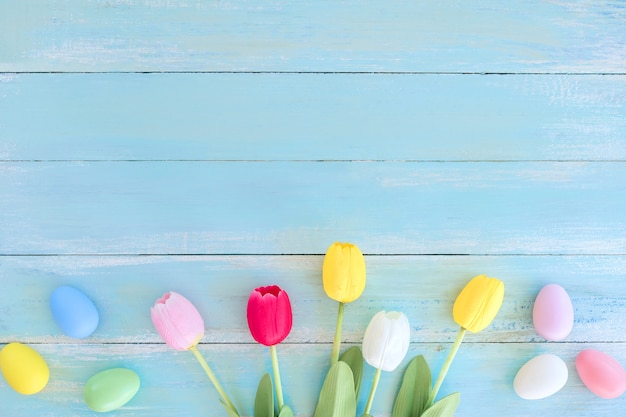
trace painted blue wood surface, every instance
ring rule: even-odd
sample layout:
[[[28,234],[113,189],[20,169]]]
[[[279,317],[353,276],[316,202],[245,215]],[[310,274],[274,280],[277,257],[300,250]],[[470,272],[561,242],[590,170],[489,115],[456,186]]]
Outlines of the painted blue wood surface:
[[[2,404],[17,415],[91,415],[80,400],[83,384],[90,375],[108,367],[121,366],[133,368],[142,376],[143,388],[130,405],[111,415],[221,415],[215,393],[190,353],[167,349],[152,329],[147,311],[154,298],[170,288],[187,294],[206,318],[207,334],[201,347],[241,409],[250,415],[256,381],[270,366],[266,349],[253,343],[245,327],[245,301],[251,287],[274,281],[290,292],[295,312],[293,332],[279,348],[287,396],[300,415],[310,415],[328,361],[336,305],[324,295],[320,283],[321,256],[147,257],[143,256],[85,257],[8,257],[2,257],[0,283],[5,299],[0,320],[4,342],[17,339],[33,344],[51,364],[52,381],[42,394],[28,398],[16,394],[0,381]],[[508,292],[502,310],[488,332],[468,336],[442,392],[462,391],[463,399],[458,415],[475,415],[477,407],[489,416],[502,413],[508,403],[516,406],[507,416],[539,415],[565,409],[579,415],[612,415],[624,400],[603,401],[586,390],[574,372],[573,361],[580,349],[590,347],[606,351],[623,361],[623,297],[625,264],[623,256],[411,256],[367,256],[368,282],[364,296],[346,307],[345,343],[358,344],[370,316],[381,308],[405,310],[412,324],[410,355],[424,354],[434,369],[440,368],[456,330],[450,314],[452,301],[467,278],[482,271],[503,278]],[[54,286],[69,283],[92,295],[103,317],[102,323],[94,336],[80,343],[62,336],[50,317],[46,300]],[[556,353],[567,361],[572,377],[562,392],[545,401],[529,402],[515,397],[510,382],[521,364],[538,353]],[[557,282],[568,289],[575,305],[575,329],[565,343],[546,343],[532,330],[531,309],[535,294],[545,283]],[[375,415],[387,415],[402,373],[384,374],[374,410]],[[372,370],[367,368],[365,381],[371,381]]]
[[[1,260],[0,291],[7,295],[2,307],[6,314],[0,315],[0,343],[18,339],[35,343],[45,336],[66,344],[76,342],[62,336],[49,313],[48,298],[53,289],[64,284],[74,285],[93,298],[103,317],[98,331],[86,342],[93,343],[122,343],[129,340],[139,343],[159,344],[160,339],[153,329],[147,312],[154,301],[169,289],[185,294],[197,306],[210,330],[205,343],[253,343],[244,318],[247,298],[252,288],[275,282],[288,292],[294,308],[294,326],[287,343],[329,344],[334,336],[336,306],[323,292],[321,281],[322,256],[188,256],[163,256],[4,256]],[[621,319],[626,302],[622,294],[626,262],[622,256],[519,256],[399,256],[366,256],[368,279],[363,298],[347,306],[343,337],[346,342],[359,343],[369,319],[381,309],[399,309],[405,311],[413,325],[412,340],[417,343],[445,343],[453,341],[457,330],[450,313],[456,295],[471,277],[482,273],[501,278],[506,283],[506,299],[491,331],[469,336],[467,342],[541,343],[542,339],[533,331],[531,314],[534,297],[543,286],[554,281],[567,289],[576,308],[576,324],[567,341],[571,343],[621,343],[626,325]]]
[[[1,249],[5,254],[320,254],[340,235],[344,240],[359,242],[364,251],[371,254],[625,254],[626,241],[619,231],[626,229],[626,165],[622,162],[461,162],[359,162],[107,162],[79,162],[4,162],[2,171],[3,185],[0,191],[0,207],[5,215],[0,221]]]
[[[412,326],[410,356],[422,352],[437,373],[457,332],[449,310],[466,280],[482,272],[504,280],[507,292],[501,312],[487,331],[467,337],[441,393],[462,392],[458,416],[617,416],[624,412],[624,397],[609,401],[597,398],[583,386],[572,365],[578,351],[590,347],[606,351],[625,365],[626,247],[626,33],[623,1],[504,2],[320,2],[80,1],[69,0],[0,2],[0,344],[21,340],[39,349],[51,366],[51,382],[42,393],[28,398],[16,393],[0,377],[0,416],[93,416],[82,400],[82,386],[92,374],[115,365],[134,368],[142,378],[142,390],[127,406],[109,416],[224,416],[217,396],[190,353],[168,350],[151,326],[148,309],[165,290],[178,290],[193,300],[206,320],[207,333],[200,346],[240,409],[250,416],[256,382],[270,367],[267,351],[250,340],[243,313],[248,293],[257,286],[276,282],[288,290],[294,306],[294,330],[279,349],[287,399],[299,417],[311,416],[330,354],[337,306],[325,296],[320,281],[322,254],[333,240],[354,241],[366,252],[368,283],[363,296],[346,308],[344,342],[358,345],[368,321],[380,308],[406,311]],[[48,297],[53,288],[72,283],[92,297],[103,317],[94,336],[80,342],[61,335],[49,314]],[[543,401],[523,401],[513,393],[512,380],[519,366],[538,353],[557,353],[567,362],[571,378],[560,393]],[[574,331],[563,343],[545,343],[532,328],[531,311],[535,294],[547,283],[560,283],[571,295],[575,310]],[[372,413],[378,417],[389,417],[402,369],[383,377]],[[373,371],[367,367],[359,410],[363,408]]]
[[[39,415],[47,417],[103,415],[86,411],[80,398],[84,382],[91,375],[112,366],[130,367],[142,376],[144,384],[135,398],[122,409],[105,414],[109,416],[181,416],[224,415],[217,395],[191,353],[168,350],[160,345],[147,345],[140,350],[118,345],[98,346],[44,344],[36,346],[49,360],[53,377],[49,387],[37,396],[25,398],[1,385],[2,402],[15,415]],[[460,367],[453,366],[441,392],[448,393],[461,389],[462,397],[456,416],[503,415],[514,417],[539,416],[562,411],[579,416],[617,416],[624,405],[623,399],[609,401],[598,398],[588,391],[577,378],[572,363],[578,351],[576,344],[470,344],[462,346],[455,365],[463,363]],[[213,366],[220,380],[229,385],[229,395],[244,414],[252,416],[252,401],[258,380],[271,367],[266,349],[255,345],[202,345],[201,350]],[[296,409],[297,415],[312,415],[315,407],[315,398],[310,394],[314,387],[320,386],[329,357],[330,345],[281,345],[278,349],[285,386],[285,397]],[[554,353],[567,361],[571,377],[567,385],[557,395],[541,401],[525,401],[516,396],[510,386],[516,371],[528,359],[540,353]],[[382,375],[372,412],[376,415],[387,415],[393,403],[393,396],[401,381],[401,372]],[[409,356],[423,354],[432,366],[439,368],[445,357],[445,350],[449,345],[418,343],[411,346]],[[596,343],[588,345],[618,357],[624,353],[621,345]],[[366,368],[359,407],[363,408],[373,374],[372,368]],[[229,358],[227,366],[222,362],[225,357]]]
[[[330,71],[529,72],[624,72],[626,62],[624,20],[626,12],[622,1],[510,1],[486,0],[478,2],[439,1],[375,1],[364,4],[359,1],[246,1],[209,2],[198,0],[102,0],[86,2],[78,0],[26,0],[16,3],[6,0],[0,3],[0,71],[261,71]]]
[[[135,160],[399,160],[626,160],[626,76],[536,75],[508,75],[286,74],[13,74],[0,77],[0,157],[9,160]]]

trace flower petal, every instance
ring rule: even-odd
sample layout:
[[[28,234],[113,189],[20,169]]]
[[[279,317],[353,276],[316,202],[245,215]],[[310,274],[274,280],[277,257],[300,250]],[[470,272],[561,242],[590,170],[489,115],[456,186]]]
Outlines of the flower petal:
[[[283,341],[289,333],[292,327],[292,316],[291,305],[287,293],[277,286],[271,286],[267,287],[260,287],[252,291],[249,298],[247,308],[247,315],[248,325],[252,336],[257,342],[267,346],[273,346]]]
[[[387,318],[390,323],[390,332],[392,336],[392,340],[389,341],[385,357],[385,360],[381,369],[388,372],[395,370],[401,363],[405,357],[408,351],[410,339],[410,327],[407,316],[403,314],[395,312],[387,313]]]
[[[159,299],[151,309],[151,317],[155,327],[165,342],[171,347],[178,350],[185,350],[194,346],[201,340],[204,335],[204,322],[198,311],[189,300],[177,293],[173,292],[169,292]]]
[[[367,363],[376,368],[389,372],[393,371],[404,359],[408,351],[410,339],[410,327],[407,316],[402,313],[381,311],[372,318],[365,332],[363,340],[363,356]]]
[[[496,278],[490,278],[485,275],[480,275],[473,278],[463,289],[455,301],[453,308],[453,317],[456,323],[462,327],[472,332],[477,332],[481,331],[491,323],[497,314],[502,304],[504,295],[504,284]]]
[[[363,356],[367,363],[377,369],[382,368],[384,363],[385,355],[390,336],[390,324],[386,319],[386,311],[379,311],[371,320],[367,327],[363,338],[363,342],[362,346]]]
[[[325,292],[330,298],[340,302],[348,303],[358,298],[364,290],[366,278],[366,271],[364,258],[359,248],[355,245],[348,243],[344,243],[334,242],[328,249],[324,258],[322,273],[324,288]]]

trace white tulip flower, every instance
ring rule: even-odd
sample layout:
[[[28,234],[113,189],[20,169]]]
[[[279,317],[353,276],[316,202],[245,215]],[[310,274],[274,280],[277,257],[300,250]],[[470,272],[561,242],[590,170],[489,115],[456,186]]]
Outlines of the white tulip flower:
[[[410,327],[408,319],[406,315],[402,313],[394,311],[389,312],[379,311],[371,320],[365,332],[362,348],[363,356],[367,363],[377,369],[390,372],[396,369],[404,359],[408,351],[410,339]]]

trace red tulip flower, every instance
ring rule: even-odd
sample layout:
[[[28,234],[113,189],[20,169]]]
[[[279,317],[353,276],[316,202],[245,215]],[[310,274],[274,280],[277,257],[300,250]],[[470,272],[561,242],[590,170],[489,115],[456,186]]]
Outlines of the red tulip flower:
[[[253,290],[250,295],[247,306],[247,315],[248,325],[252,336],[257,342],[270,348],[278,408],[280,415],[283,407],[288,408],[284,403],[276,349],[276,345],[283,341],[289,333],[292,327],[292,311],[290,301],[286,292],[276,285],[260,287]],[[286,413],[288,415],[294,415],[290,412]]]
[[[290,301],[286,292],[276,285],[260,287],[253,290],[249,298],[247,308],[247,315],[248,325],[253,338],[259,343],[268,346],[273,346],[283,341],[289,333],[292,327],[292,311]]]

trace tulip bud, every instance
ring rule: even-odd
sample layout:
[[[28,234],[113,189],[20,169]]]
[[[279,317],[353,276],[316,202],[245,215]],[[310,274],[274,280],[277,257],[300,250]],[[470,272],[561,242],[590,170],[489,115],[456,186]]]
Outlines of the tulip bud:
[[[455,322],[465,329],[475,333],[483,330],[491,323],[497,314],[502,304],[504,295],[504,286],[503,282],[496,278],[490,278],[485,275],[480,275],[475,277],[466,285],[457,298],[453,307],[453,317]]]
[[[247,317],[249,329],[253,337],[257,342],[267,346],[273,346],[283,341],[289,333],[292,327],[292,311],[290,301],[286,292],[276,285],[271,286],[260,287],[253,290],[250,295],[247,306]]]
[[[391,312],[380,311],[371,320],[366,329],[363,340],[362,349],[364,358],[366,362],[375,368],[390,372],[394,370],[403,360],[408,351],[410,339],[410,327],[407,316],[402,313],[393,311]]]
[[[324,258],[323,267],[323,283],[325,292],[330,298],[343,303],[348,303],[353,301],[361,295],[365,287],[366,277],[366,271],[364,258],[359,248],[355,245],[348,243],[340,243],[336,242],[329,247]]]
[[[155,303],[150,311],[152,320],[156,329],[164,341],[171,347],[177,350],[187,350],[196,346],[204,335],[204,323],[202,318],[197,310],[190,301],[183,296],[175,292],[167,292],[159,299]]]

